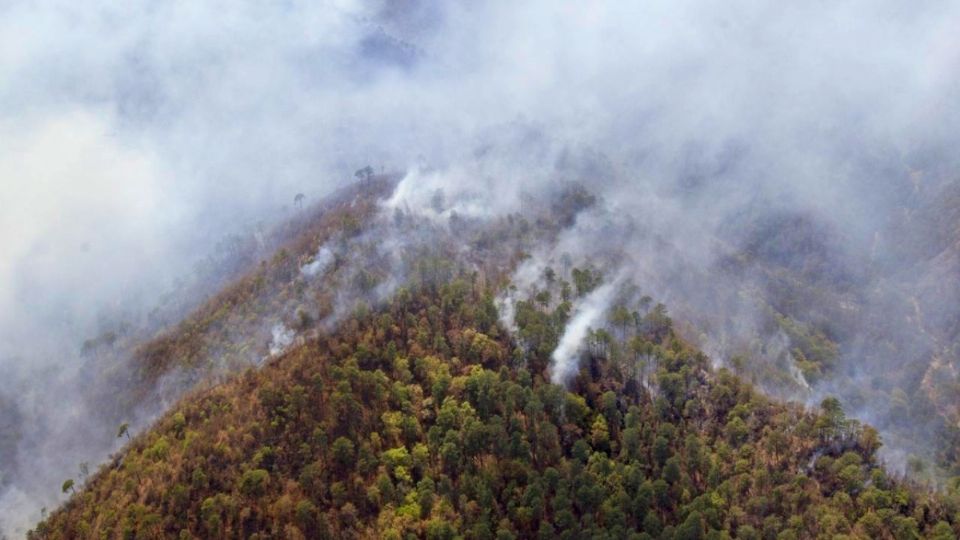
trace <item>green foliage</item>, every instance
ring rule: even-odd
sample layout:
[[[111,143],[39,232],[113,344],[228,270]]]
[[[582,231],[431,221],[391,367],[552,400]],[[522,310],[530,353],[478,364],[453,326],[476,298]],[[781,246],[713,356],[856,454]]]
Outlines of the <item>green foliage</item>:
[[[569,277],[554,273],[537,297],[516,302],[517,340],[498,326],[494,299],[503,276],[480,278],[475,270],[439,253],[425,253],[411,260],[411,281],[385,305],[354,313],[336,332],[319,333],[257,370],[249,370],[188,396],[150,430],[133,440],[120,459],[89,478],[88,487],[31,533],[31,538],[120,537],[243,538],[505,538],[953,538],[957,506],[949,499],[918,492],[883,473],[874,455],[880,444],[876,432],[846,418],[837,401],[825,400],[820,411],[771,402],[728,371],[711,372],[705,357],[678,337],[665,307],[646,298],[637,303],[617,301],[608,329],[597,329],[584,368],[565,389],[548,383],[547,361],[569,317],[571,294],[586,295],[603,280],[595,269],[574,269]],[[377,282],[366,275],[350,285],[363,289]],[[589,202],[574,195],[566,202],[574,208]],[[285,265],[292,252],[274,262]]]
[[[259,497],[265,494],[270,482],[270,476],[267,470],[261,469],[253,469],[243,473],[240,479],[239,492],[247,497]]]

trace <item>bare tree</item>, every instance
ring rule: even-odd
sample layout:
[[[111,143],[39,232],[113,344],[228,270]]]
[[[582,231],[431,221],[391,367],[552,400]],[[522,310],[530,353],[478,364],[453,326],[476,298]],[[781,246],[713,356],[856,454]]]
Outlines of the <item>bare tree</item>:
[[[362,182],[370,180],[374,174],[374,169],[369,165],[357,170],[354,175]]]

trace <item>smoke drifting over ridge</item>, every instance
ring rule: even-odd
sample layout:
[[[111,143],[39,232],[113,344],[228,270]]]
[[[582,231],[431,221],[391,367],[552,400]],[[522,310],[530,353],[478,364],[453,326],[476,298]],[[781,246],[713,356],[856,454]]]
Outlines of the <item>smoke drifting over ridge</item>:
[[[931,265],[918,269],[905,258],[895,233],[955,179],[960,112],[960,42],[955,36],[960,7],[948,2],[755,3],[627,2],[452,2],[439,6],[414,1],[201,5],[14,3],[0,9],[0,246],[0,368],[7,376],[0,393],[33,430],[0,468],[14,482],[40,470],[37,481],[16,484],[0,518],[4,525],[54,502],[61,473],[111,450],[75,444],[102,427],[64,391],[57,400],[37,396],[38,388],[72,388],[82,364],[77,357],[82,343],[126,319],[142,320],[172,283],[229,231],[249,233],[255,221],[281,219],[298,191],[315,200],[350,178],[357,167],[411,168],[400,199],[446,219],[451,211],[477,218],[515,211],[565,182],[579,181],[601,197],[602,209],[581,216],[550,250],[592,260],[613,250],[624,256],[618,266],[658,299],[692,319],[716,362],[726,362],[745,336],[767,336],[756,300],[784,267],[805,287],[831,283],[836,311],[799,296],[796,316],[818,321],[838,317],[872,322],[846,325],[839,370],[814,385],[814,393],[863,387],[869,374],[899,361],[925,372],[932,356],[949,367],[958,292],[944,283],[957,278],[945,242],[925,254]],[[935,338],[906,340],[908,351],[880,354],[871,341],[900,330],[871,321],[909,317]],[[853,413],[882,424],[890,414],[869,398],[847,395]],[[911,306],[904,314],[884,295],[866,293],[882,285]],[[771,238],[765,231],[788,229],[810,233]],[[790,257],[803,240],[804,257]],[[439,189],[447,203],[433,205]]]

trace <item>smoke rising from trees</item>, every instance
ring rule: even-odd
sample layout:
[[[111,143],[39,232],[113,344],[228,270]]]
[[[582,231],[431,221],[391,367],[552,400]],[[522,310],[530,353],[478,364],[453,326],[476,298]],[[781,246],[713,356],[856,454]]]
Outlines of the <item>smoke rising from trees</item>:
[[[552,354],[551,381],[557,384],[564,384],[578,372],[580,351],[591,327],[595,327],[601,322],[605,312],[609,306],[614,288],[613,284],[607,284],[591,292],[576,308],[555,350]]]

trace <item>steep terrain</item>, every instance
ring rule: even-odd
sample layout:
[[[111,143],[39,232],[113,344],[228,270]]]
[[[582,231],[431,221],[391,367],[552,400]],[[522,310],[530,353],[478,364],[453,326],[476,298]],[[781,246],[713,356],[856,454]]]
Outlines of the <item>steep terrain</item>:
[[[603,275],[595,261],[570,261],[527,277],[516,274],[530,252],[559,235],[595,199],[572,185],[521,215],[485,222],[450,216],[438,220],[410,213],[389,198],[390,181],[363,187],[350,202],[330,209],[287,241],[277,254],[214,298],[175,329],[139,348],[127,395],[114,399],[117,415],[174,374],[188,374],[178,389],[195,388],[93,475],[63,489],[77,492],[30,533],[30,538],[478,538],[920,538],[954,538],[958,502],[887,474],[875,456],[882,443],[874,430],[846,417],[836,399],[824,399],[817,412],[765,398],[731,371],[711,368],[709,358],[679,335],[665,307],[642,293],[646,285]],[[590,320],[571,378],[557,385],[558,347],[600,290],[613,299],[599,317]]]

